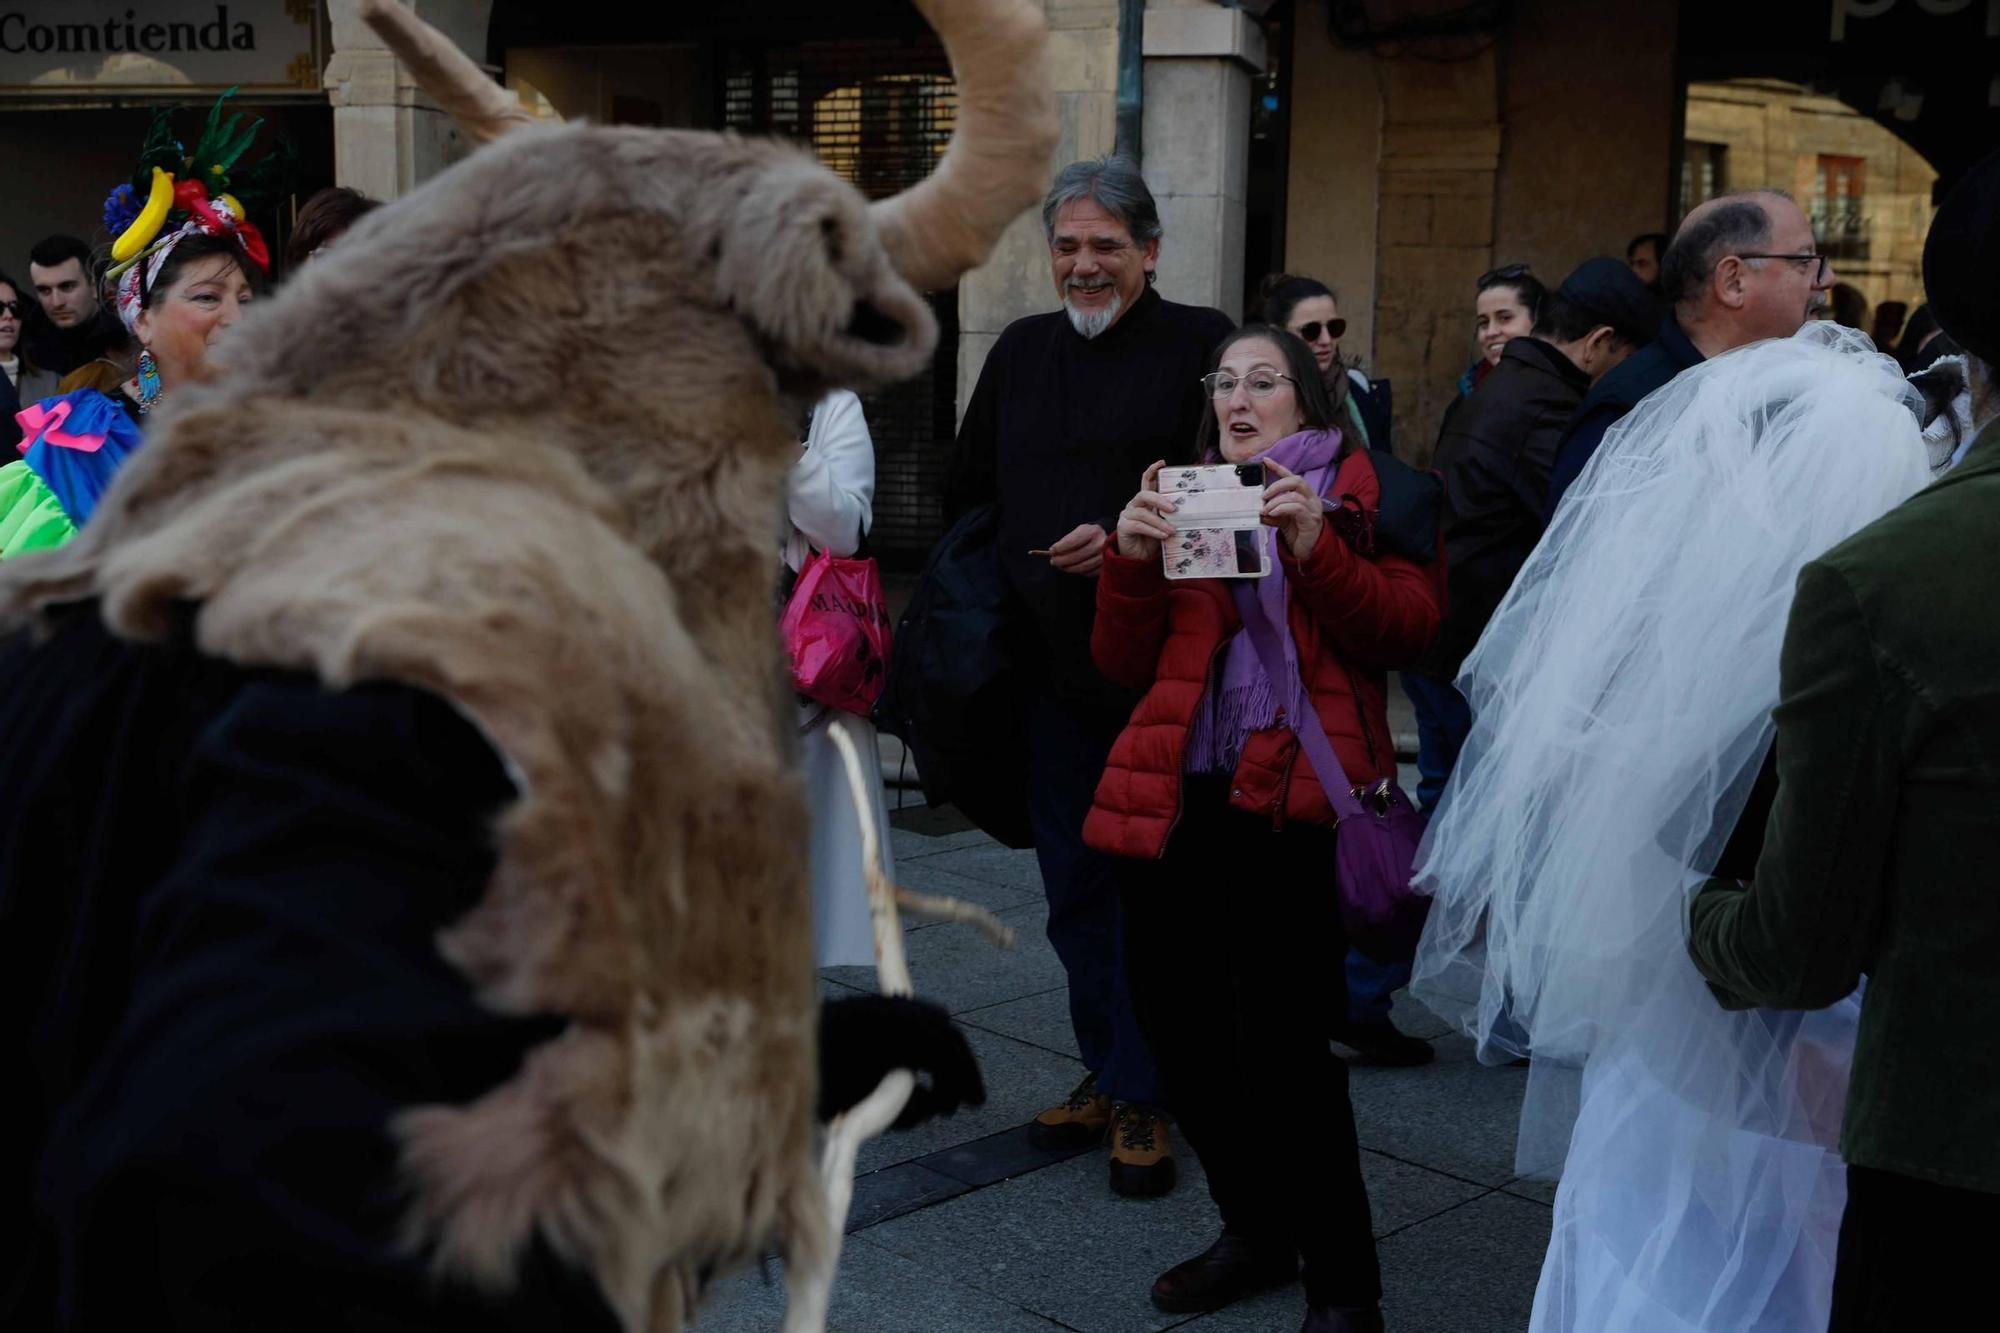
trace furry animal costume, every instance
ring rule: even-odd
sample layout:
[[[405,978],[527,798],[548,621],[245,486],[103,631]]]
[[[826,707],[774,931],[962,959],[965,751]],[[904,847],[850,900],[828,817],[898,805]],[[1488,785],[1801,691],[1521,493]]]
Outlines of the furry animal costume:
[[[1038,7],[1021,0],[937,0],[923,7],[957,56],[964,104],[953,160],[910,196],[874,206],[797,149],[722,135],[594,128],[519,131],[365,220],[237,331],[221,381],[179,391],[77,540],[0,572],[0,612],[14,625],[93,597],[112,633],[137,642],[161,638],[192,603],[199,650],[234,663],[302,670],[336,689],[375,679],[412,684],[449,700],[491,740],[522,793],[498,824],[499,865],[484,900],[438,943],[494,1010],[570,1017],[512,1078],[468,1105],[410,1107],[395,1124],[410,1189],[409,1243],[432,1248],[441,1274],[502,1290],[533,1239],[593,1274],[628,1329],[677,1330],[704,1274],[781,1237],[797,1267],[828,1243],[812,1142],[815,993],[788,709],[771,609],[774,531],[800,409],[831,385],[872,386],[912,375],[930,360],[936,328],[910,280],[934,285],[970,265],[1041,186],[1054,129]],[[374,0],[363,12],[407,40],[409,16]]]

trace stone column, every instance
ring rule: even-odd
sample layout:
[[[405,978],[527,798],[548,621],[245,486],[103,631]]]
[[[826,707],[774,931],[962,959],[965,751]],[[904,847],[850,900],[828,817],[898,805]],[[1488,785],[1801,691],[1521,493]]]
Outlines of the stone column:
[[[1110,153],[1114,145],[1118,54],[1118,0],[1044,0],[1051,33],[1052,71],[1060,115],[1061,132],[1053,167]],[[1056,307],[1050,257],[1038,208],[1016,219],[1003,236],[989,262],[963,278],[959,287],[958,413],[962,417],[986,357],[1001,331],[1017,318]]]
[[[1478,277],[1493,261],[1495,196],[1502,138],[1495,53],[1492,49],[1456,63],[1378,58],[1383,98],[1374,373],[1394,379],[1394,433],[1399,456],[1426,463],[1457,379],[1473,353],[1473,297]]]
[[[333,51],[324,78],[334,112],[336,182],[386,201],[407,192],[463,156],[469,146],[447,117],[414,87],[408,76],[359,17],[353,0],[330,0]],[[482,63],[486,59],[491,0],[404,0],[422,17]]]
[[[1246,13],[1205,0],[1152,0],[1145,14],[1143,149],[1145,177],[1160,207],[1164,233],[1158,267],[1158,287],[1163,296],[1178,302],[1216,307],[1236,317],[1243,307],[1251,78],[1266,67],[1263,31]]]

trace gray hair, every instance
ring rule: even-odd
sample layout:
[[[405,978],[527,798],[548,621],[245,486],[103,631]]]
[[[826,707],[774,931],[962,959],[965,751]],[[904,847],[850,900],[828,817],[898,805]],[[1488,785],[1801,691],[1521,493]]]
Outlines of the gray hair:
[[[1091,200],[1125,225],[1135,243],[1141,245],[1163,234],[1156,203],[1136,164],[1126,157],[1115,155],[1074,162],[1057,173],[1041,210],[1047,236],[1052,239],[1057,215],[1065,205],[1083,200]]]
[[[1776,189],[1754,189],[1717,196],[1712,209],[1693,224],[1684,223],[1661,258],[1660,284],[1663,297],[1672,306],[1696,298],[1723,259],[1742,250],[1769,246],[1774,223],[1764,199],[1791,197]]]

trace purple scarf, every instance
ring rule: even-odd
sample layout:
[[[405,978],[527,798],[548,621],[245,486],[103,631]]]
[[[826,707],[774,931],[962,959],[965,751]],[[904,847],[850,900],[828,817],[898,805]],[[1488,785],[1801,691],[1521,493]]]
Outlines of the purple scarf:
[[[1263,670],[1246,631],[1239,628],[1224,649],[1220,672],[1209,679],[1191,725],[1183,770],[1193,773],[1234,773],[1245,740],[1253,733],[1275,725],[1280,704],[1294,717],[1303,703],[1304,690],[1298,673],[1296,645],[1290,633],[1282,634],[1288,679],[1274,684]],[[1248,461],[1271,460],[1304,477],[1317,493],[1324,494],[1340,454],[1341,432],[1332,430],[1302,432],[1285,438]],[[1274,559],[1270,576],[1248,581],[1238,594],[1257,596],[1271,625],[1283,627],[1289,625],[1287,587],[1283,563]],[[1274,528],[1271,541],[1282,541]]]

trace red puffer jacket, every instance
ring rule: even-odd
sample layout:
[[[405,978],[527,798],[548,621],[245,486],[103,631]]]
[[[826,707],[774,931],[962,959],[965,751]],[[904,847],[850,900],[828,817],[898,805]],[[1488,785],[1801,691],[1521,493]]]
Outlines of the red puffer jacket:
[[[1101,851],[1136,858],[1159,857],[1179,816],[1184,762],[1190,726],[1211,675],[1220,669],[1221,650],[1242,625],[1228,585],[1222,580],[1168,581],[1158,559],[1128,560],[1108,546],[1099,582],[1092,648],[1094,662],[1107,679],[1145,693],[1110,756],[1084,829],[1085,842]],[[1310,554],[1300,562],[1277,540],[1289,588],[1289,624],[1314,707],[1352,784],[1394,777],[1396,765],[1386,714],[1386,668],[1414,661],[1426,648],[1440,625],[1443,598],[1432,571],[1400,557],[1359,555],[1328,521]],[[1231,804],[1270,817],[1275,829],[1289,819],[1325,825],[1336,823],[1330,804],[1289,728],[1277,725],[1247,738],[1232,784]],[[1366,451],[1357,449],[1343,459],[1327,494],[1354,501],[1372,521],[1380,490]]]

